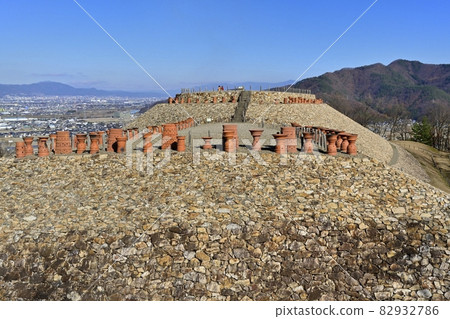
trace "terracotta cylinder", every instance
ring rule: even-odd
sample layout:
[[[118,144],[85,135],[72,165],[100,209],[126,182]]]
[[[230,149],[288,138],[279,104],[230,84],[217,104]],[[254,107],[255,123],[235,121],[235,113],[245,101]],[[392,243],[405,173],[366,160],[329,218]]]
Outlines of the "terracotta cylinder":
[[[25,142],[23,141],[17,141],[15,147],[16,158],[24,158],[25,156]]]
[[[171,148],[176,141],[177,139],[177,129],[176,124],[172,123],[168,123],[170,124],[164,124],[163,126],[162,139],[162,144],[161,149],[166,149]]]
[[[234,133],[234,137],[236,145],[236,150],[239,146],[238,129],[236,124],[224,124],[223,127],[223,131],[233,131]],[[223,142],[224,144],[224,141]]]
[[[214,96],[213,98],[213,102],[212,103],[216,104],[217,102],[217,96]]]
[[[152,134],[153,133],[149,132],[145,134],[144,135],[144,142],[143,151],[144,153],[148,153],[151,152],[153,147],[152,142]]]
[[[116,138],[117,144],[117,153],[124,153],[126,151],[126,147],[127,137],[123,136],[121,136]]]
[[[95,154],[99,152],[99,138],[98,134],[94,132],[95,133],[90,133],[89,135],[91,143],[90,144],[90,154]]]
[[[347,154],[352,155],[357,155],[357,151],[356,142],[358,135],[356,134],[349,134],[347,139],[349,144],[348,145],[347,150]]]
[[[49,156],[50,153],[48,148],[47,141],[50,138],[48,137],[39,137],[38,140],[38,157],[45,157]]]
[[[123,136],[123,132],[122,129],[117,128],[113,128],[109,130],[108,138],[107,151],[110,152],[117,152],[117,137],[121,137]]]
[[[25,137],[23,138],[25,145],[25,156],[27,156],[34,155],[34,151],[32,145],[34,138],[32,137]]]
[[[275,134],[271,135],[275,138],[276,143],[275,152],[278,154],[286,154],[287,152],[286,142],[287,136],[286,134]]]
[[[252,150],[256,151],[260,151],[261,149],[261,145],[260,138],[264,130],[250,130],[250,132],[253,138],[252,146]]]
[[[287,147],[287,152],[289,153],[293,153],[297,152],[297,147],[296,128],[294,127],[282,127],[281,129],[281,133],[286,135],[287,137],[285,142]]]
[[[327,137],[327,154],[330,155],[334,156],[337,155],[337,151],[336,144],[337,136],[334,134],[328,134]]]
[[[212,149],[211,141],[212,137],[202,137],[202,138],[204,141],[204,145],[201,147],[204,149]]]
[[[304,140],[304,149],[307,154],[312,154],[313,152],[313,145],[312,140],[314,136],[313,134],[308,132],[304,132],[303,134]]]
[[[185,140],[186,136],[177,136],[177,151],[180,152],[185,152],[186,148]]]
[[[81,154],[85,151],[87,146],[86,147],[86,143],[87,135],[85,134],[76,134],[77,146],[77,154]]]
[[[223,139],[224,151],[227,152],[235,152],[236,148],[235,136],[235,132],[230,130],[228,130],[223,131]]]
[[[341,136],[342,140],[341,147],[341,151],[343,152],[347,152],[348,144],[349,146],[349,141],[347,140],[348,136],[348,134],[346,133],[340,133],[339,135]]]
[[[58,131],[56,134],[56,139],[55,154],[71,154],[72,152],[72,143],[70,135],[70,132],[66,131]]]
[[[286,104],[288,103],[288,98],[285,97],[283,100],[283,103]]]

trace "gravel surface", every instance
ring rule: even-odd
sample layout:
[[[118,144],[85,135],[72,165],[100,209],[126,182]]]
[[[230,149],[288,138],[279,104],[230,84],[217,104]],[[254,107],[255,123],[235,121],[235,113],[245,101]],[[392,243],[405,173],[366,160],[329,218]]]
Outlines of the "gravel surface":
[[[249,154],[238,154],[235,165],[219,157],[225,154],[202,151],[200,163],[194,164],[191,153],[171,153],[170,161],[163,164],[169,153],[154,151],[152,175],[127,166],[127,157],[113,154],[25,159],[26,160],[0,159],[0,299],[13,300],[444,300],[450,300],[449,256],[449,196],[376,160],[365,158],[317,156],[291,156],[284,162],[274,153],[261,153],[263,162],[257,163]]]

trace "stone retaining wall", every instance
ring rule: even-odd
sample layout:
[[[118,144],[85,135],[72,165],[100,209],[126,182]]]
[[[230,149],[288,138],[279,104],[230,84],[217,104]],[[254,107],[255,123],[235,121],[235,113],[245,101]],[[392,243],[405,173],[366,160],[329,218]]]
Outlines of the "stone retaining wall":
[[[222,99],[225,98],[225,102],[237,101],[239,96],[242,91],[238,90],[234,90],[232,91],[211,91],[203,92],[185,93],[177,94],[175,98],[174,103],[197,103],[197,99],[201,103],[219,103],[223,101]],[[299,103],[307,103],[303,100],[308,100],[308,103],[313,103],[316,99],[314,94],[293,93],[287,92],[263,91],[251,91],[251,101],[258,104],[265,103],[284,103],[285,99],[291,99],[291,104],[295,98]]]

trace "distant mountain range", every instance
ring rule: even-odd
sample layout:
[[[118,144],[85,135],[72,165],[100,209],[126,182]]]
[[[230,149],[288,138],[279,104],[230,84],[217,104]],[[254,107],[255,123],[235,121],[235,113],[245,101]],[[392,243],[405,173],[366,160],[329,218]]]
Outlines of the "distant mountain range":
[[[408,113],[408,117],[419,119],[438,107],[450,110],[450,64],[425,64],[417,61],[397,60],[386,66],[380,63],[354,68],[348,68],[303,80],[295,84],[294,88],[308,89],[333,107],[356,120],[362,124],[374,118],[389,118],[392,110],[401,109]],[[8,85],[0,84],[0,96],[10,95],[21,96],[92,96],[103,97],[110,96],[133,97],[155,97],[164,99],[168,97],[161,91],[144,93],[140,92],[112,91],[100,90],[93,88],[76,88],[59,82],[42,82],[33,84],[15,85]],[[207,84],[190,87],[196,91],[216,89],[220,85],[231,89],[241,85],[248,89],[257,90],[278,87],[282,88],[290,85],[293,81],[285,81],[277,83],[257,82],[212,82]],[[170,90],[169,93],[173,96],[181,90]]]
[[[5,95],[18,96],[88,96],[105,97],[109,96],[128,97],[146,97],[167,98],[167,95],[163,91],[139,92],[117,91],[99,90],[95,88],[76,88],[69,85],[57,82],[46,81],[32,84],[0,84],[0,97]],[[290,85],[293,81],[285,81],[283,82],[274,83],[260,82],[245,82],[241,83],[235,82],[213,82],[202,85],[193,86],[189,88],[196,91],[205,89],[209,90],[216,89],[219,85],[231,89],[239,86],[243,86],[247,89],[259,90],[260,88],[265,89],[276,86]],[[180,92],[179,88],[178,90],[167,90],[173,96]]]
[[[358,119],[362,111],[373,116],[385,116],[394,108],[399,107],[409,112],[410,117],[416,119],[428,114],[438,106],[450,109],[450,64],[424,64],[417,61],[397,60],[386,66],[380,63],[356,68],[347,68],[331,73],[326,73],[320,76],[306,79],[297,83],[292,87],[310,90],[329,104],[340,111],[354,118]]]
[[[115,91],[100,90],[93,88],[75,88],[69,85],[57,82],[52,82],[48,81],[46,82],[42,82],[30,84],[15,85],[7,84],[0,84],[0,96],[10,95],[15,96],[88,96],[105,97],[109,96],[128,97],[163,97],[165,92],[137,92]]]

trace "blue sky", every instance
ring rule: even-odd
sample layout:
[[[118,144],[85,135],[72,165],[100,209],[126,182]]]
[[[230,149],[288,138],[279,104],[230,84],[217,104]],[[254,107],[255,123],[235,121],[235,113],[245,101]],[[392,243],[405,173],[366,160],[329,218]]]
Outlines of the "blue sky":
[[[220,81],[233,82],[255,81],[278,82],[296,78],[375,0],[344,0],[326,1],[322,0],[258,1],[199,1],[77,0],[143,67],[167,89],[173,89]],[[0,83],[30,83],[49,80],[63,82],[79,87],[149,91],[159,88],[72,0],[0,0]],[[450,63],[450,0],[379,0],[320,60],[303,78],[314,76],[344,68],[365,65],[379,62],[387,64],[399,58],[431,63]]]

